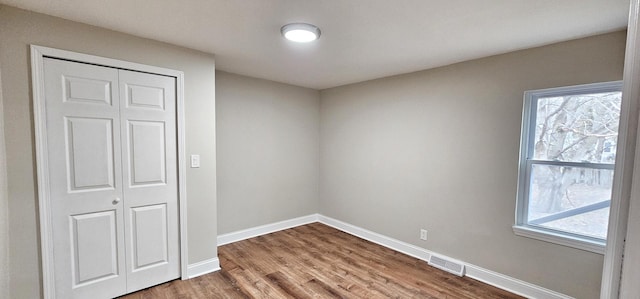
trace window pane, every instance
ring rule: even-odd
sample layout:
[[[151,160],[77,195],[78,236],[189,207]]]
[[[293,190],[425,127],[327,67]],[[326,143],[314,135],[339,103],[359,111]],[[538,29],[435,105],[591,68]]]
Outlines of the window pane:
[[[614,164],[615,158],[618,127],[620,114],[621,92],[602,93],[538,98],[536,110],[534,149],[534,159],[541,160],[575,162],[606,163]]]
[[[540,226],[552,229],[579,234],[604,240],[607,236],[607,225],[609,213],[609,207],[579,215],[573,216],[546,223]]]
[[[533,164],[532,167],[529,194],[527,224],[535,225],[552,229],[606,239],[606,234],[608,222],[608,209],[612,192],[613,170]]]

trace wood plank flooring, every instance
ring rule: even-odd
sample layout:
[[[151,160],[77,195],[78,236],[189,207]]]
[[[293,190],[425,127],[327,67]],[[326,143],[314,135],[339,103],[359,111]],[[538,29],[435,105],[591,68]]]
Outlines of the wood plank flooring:
[[[353,236],[319,223],[314,223],[218,247],[222,270],[186,281],[176,280],[121,297],[122,299],[203,298],[457,298],[523,298],[505,291],[466,277],[461,278],[431,267],[427,263]]]

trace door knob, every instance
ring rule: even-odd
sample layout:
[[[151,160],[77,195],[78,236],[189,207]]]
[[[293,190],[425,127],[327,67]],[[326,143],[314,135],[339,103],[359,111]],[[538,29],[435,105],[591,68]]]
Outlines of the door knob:
[[[112,201],[113,205],[116,205],[122,200],[118,197],[117,197]]]

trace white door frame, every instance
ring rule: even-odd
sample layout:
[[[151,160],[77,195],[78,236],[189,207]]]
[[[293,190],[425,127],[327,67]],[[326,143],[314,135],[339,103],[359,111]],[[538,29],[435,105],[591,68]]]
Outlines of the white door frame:
[[[618,140],[618,156],[616,162],[614,185],[610,212],[609,225],[604,261],[600,299],[618,298],[621,291],[626,288],[635,288],[636,291],[640,291],[640,285],[619,285],[622,279],[621,274],[623,267],[623,253],[625,249],[625,241],[630,220],[629,214],[630,200],[637,201],[640,190],[640,174],[638,170],[640,166],[640,148],[637,144],[638,129],[638,107],[640,100],[640,49],[640,37],[639,22],[640,0],[630,0],[630,9],[628,22],[623,81],[623,103],[620,122],[620,130]],[[637,266],[638,260],[629,260],[625,254],[625,264]]]
[[[51,200],[49,196],[49,184],[48,151],[46,133],[46,119],[44,83],[44,57],[56,58],[117,68],[169,76],[176,78],[176,87],[177,131],[179,218],[180,266],[182,279],[187,279],[188,250],[187,243],[187,216],[186,175],[184,108],[184,73],[179,71],[113,59],[79,53],[34,45],[31,45],[32,90],[33,94],[37,172],[39,207],[40,235],[42,262],[43,295],[45,299],[55,299],[55,280],[53,268],[53,235],[50,210]]]
[[[640,278],[640,272],[637,266],[640,262],[640,254],[637,253],[640,248],[640,239],[638,236],[640,229],[640,145],[636,144],[635,159],[635,164],[631,187],[631,192],[628,204],[628,215],[625,228],[626,234],[623,245],[623,251],[622,255],[615,256],[617,262],[620,263],[622,270],[619,280],[619,294],[620,298],[628,298],[637,297],[640,292],[640,286],[637,282]],[[640,103],[640,51],[638,48],[640,45],[640,0],[631,0],[630,13],[628,27],[628,34],[625,64],[625,83],[628,88],[624,90],[629,92],[629,97]],[[632,112],[637,116],[638,110]]]

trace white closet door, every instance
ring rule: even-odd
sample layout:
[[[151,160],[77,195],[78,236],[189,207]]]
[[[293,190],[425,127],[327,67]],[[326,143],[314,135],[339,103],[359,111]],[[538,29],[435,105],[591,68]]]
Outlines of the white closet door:
[[[56,292],[56,298],[112,298],[180,277],[178,206],[176,109],[175,78],[46,58],[44,62],[49,178]]]
[[[124,195],[127,274],[128,278],[127,289],[128,293],[180,277],[179,247],[177,162],[176,101],[175,78],[157,75],[121,70],[119,74],[120,78],[121,118],[123,166]]]
[[[54,260],[57,298],[110,298],[126,292],[126,280],[124,242],[124,216],[120,150],[121,144],[119,115],[120,105],[118,89],[118,70],[109,68],[45,58],[44,62],[47,132],[49,171],[49,181],[54,247]]]

